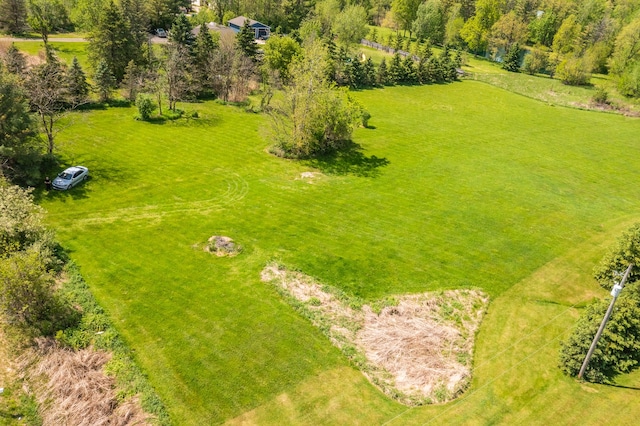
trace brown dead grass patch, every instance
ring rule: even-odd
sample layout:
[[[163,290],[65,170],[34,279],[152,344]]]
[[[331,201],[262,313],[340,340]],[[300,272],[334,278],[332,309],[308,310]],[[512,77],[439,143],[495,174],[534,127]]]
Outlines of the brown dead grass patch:
[[[151,417],[144,413],[136,400],[130,400],[119,403],[116,398],[113,379],[105,375],[103,368],[110,358],[108,353],[91,349],[74,351],[60,347],[54,340],[45,338],[36,339],[37,347],[24,353],[19,360],[20,369],[36,396],[40,406],[40,413],[44,425],[84,425],[89,426],[112,425],[122,426],[127,425],[144,425],[151,424]]]
[[[471,377],[471,362],[475,335],[488,303],[488,295],[476,290],[457,290],[398,296],[369,304],[364,304],[328,286],[323,286],[304,274],[287,270],[277,265],[269,265],[261,273],[262,280],[273,283],[279,291],[295,308],[322,330],[335,345],[357,365],[370,381],[391,397],[407,405],[417,405],[451,400],[463,391],[469,385]]]

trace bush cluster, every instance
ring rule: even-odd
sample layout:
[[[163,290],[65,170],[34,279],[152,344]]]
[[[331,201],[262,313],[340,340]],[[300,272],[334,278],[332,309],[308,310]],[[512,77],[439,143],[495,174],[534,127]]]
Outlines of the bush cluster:
[[[628,277],[624,291],[617,301],[611,317],[594,352],[584,376],[587,380],[595,382],[611,382],[617,375],[630,372],[640,365],[640,293],[638,288],[640,276],[640,260],[640,223],[629,228],[612,247],[594,270],[594,276],[603,288],[610,290],[614,282],[620,281],[622,274],[630,264],[634,265]],[[571,377],[577,375],[608,307],[609,301],[601,300],[589,305],[577,323],[571,335],[561,344],[560,359],[560,369]]]

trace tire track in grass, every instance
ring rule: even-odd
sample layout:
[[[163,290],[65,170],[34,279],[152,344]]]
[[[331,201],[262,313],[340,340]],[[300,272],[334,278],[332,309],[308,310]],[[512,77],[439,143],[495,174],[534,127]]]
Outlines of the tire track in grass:
[[[226,208],[239,202],[249,193],[249,183],[239,175],[234,173],[229,179],[225,179],[226,187],[225,192],[216,197],[202,200],[186,201],[179,201],[170,203],[121,208],[110,210],[95,211],[91,214],[82,213],[82,218],[73,220],[73,225],[86,225],[110,223],[120,220],[128,221],[149,220],[160,219],[164,217],[178,214],[191,213],[198,213],[205,214]]]

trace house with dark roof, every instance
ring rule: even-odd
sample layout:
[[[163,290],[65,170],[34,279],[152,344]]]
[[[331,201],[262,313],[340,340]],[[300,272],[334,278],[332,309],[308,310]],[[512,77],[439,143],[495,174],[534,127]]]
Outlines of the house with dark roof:
[[[255,39],[262,40],[269,38],[270,34],[270,27],[266,25],[252,19],[247,18],[243,16],[239,16],[228,21],[227,24],[235,33],[239,33],[244,25],[245,21],[249,21],[249,26],[253,29],[255,34],[254,37]]]

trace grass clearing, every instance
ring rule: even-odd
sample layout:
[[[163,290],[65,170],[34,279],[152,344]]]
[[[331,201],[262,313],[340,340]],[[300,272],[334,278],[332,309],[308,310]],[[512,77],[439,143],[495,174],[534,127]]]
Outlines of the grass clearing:
[[[541,419],[569,423],[575,418],[566,407],[597,407],[585,423],[609,418],[631,421],[638,412],[618,408],[631,400],[632,390],[588,385],[586,390],[555,368],[558,340],[576,319],[578,305],[604,293],[589,276],[598,247],[616,238],[616,226],[640,213],[640,188],[630,184],[640,172],[637,156],[640,119],[550,106],[479,82],[467,81],[447,85],[384,88],[353,93],[371,113],[370,129],[358,129],[353,138],[361,148],[348,157],[338,156],[300,163],[270,156],[260,132],[264,117],[212,102],[179,105],[186,110],[197,110],[201,118],[156,124],[134,121],[134,107],[72,113],[73,124],[58,134],[64,166],[81,163],[91,170],[90,180],[68,192],[36,192],[40,202],[49,212],[48,218],[101,304],[105,307],[177,424],[218,423],[233,419],[272,424],[290,422],[312,424],[381,423],[401,415],[390,424],[421,424],[442,419],[460,423],[505,423]],[[409,410],[380,393],[311,325],[284,303],[275,291],[260,282],[260,272],[269,261],[277,261],[367,301],[395,294],[480,287],[494,299],[479,333],[473,384],[458,402]],[[195,247],[213,235],[225,235],[244,246],[239,256],[218,258]],[[567,258],[555,269],[541,270],[576,249],[580,259]],[[638,387],[637,377],[624,378],[626,386]],[[568,287],[562,271],[577,275]],[[304,172],[316,172],[315,179],[300,179]]]

